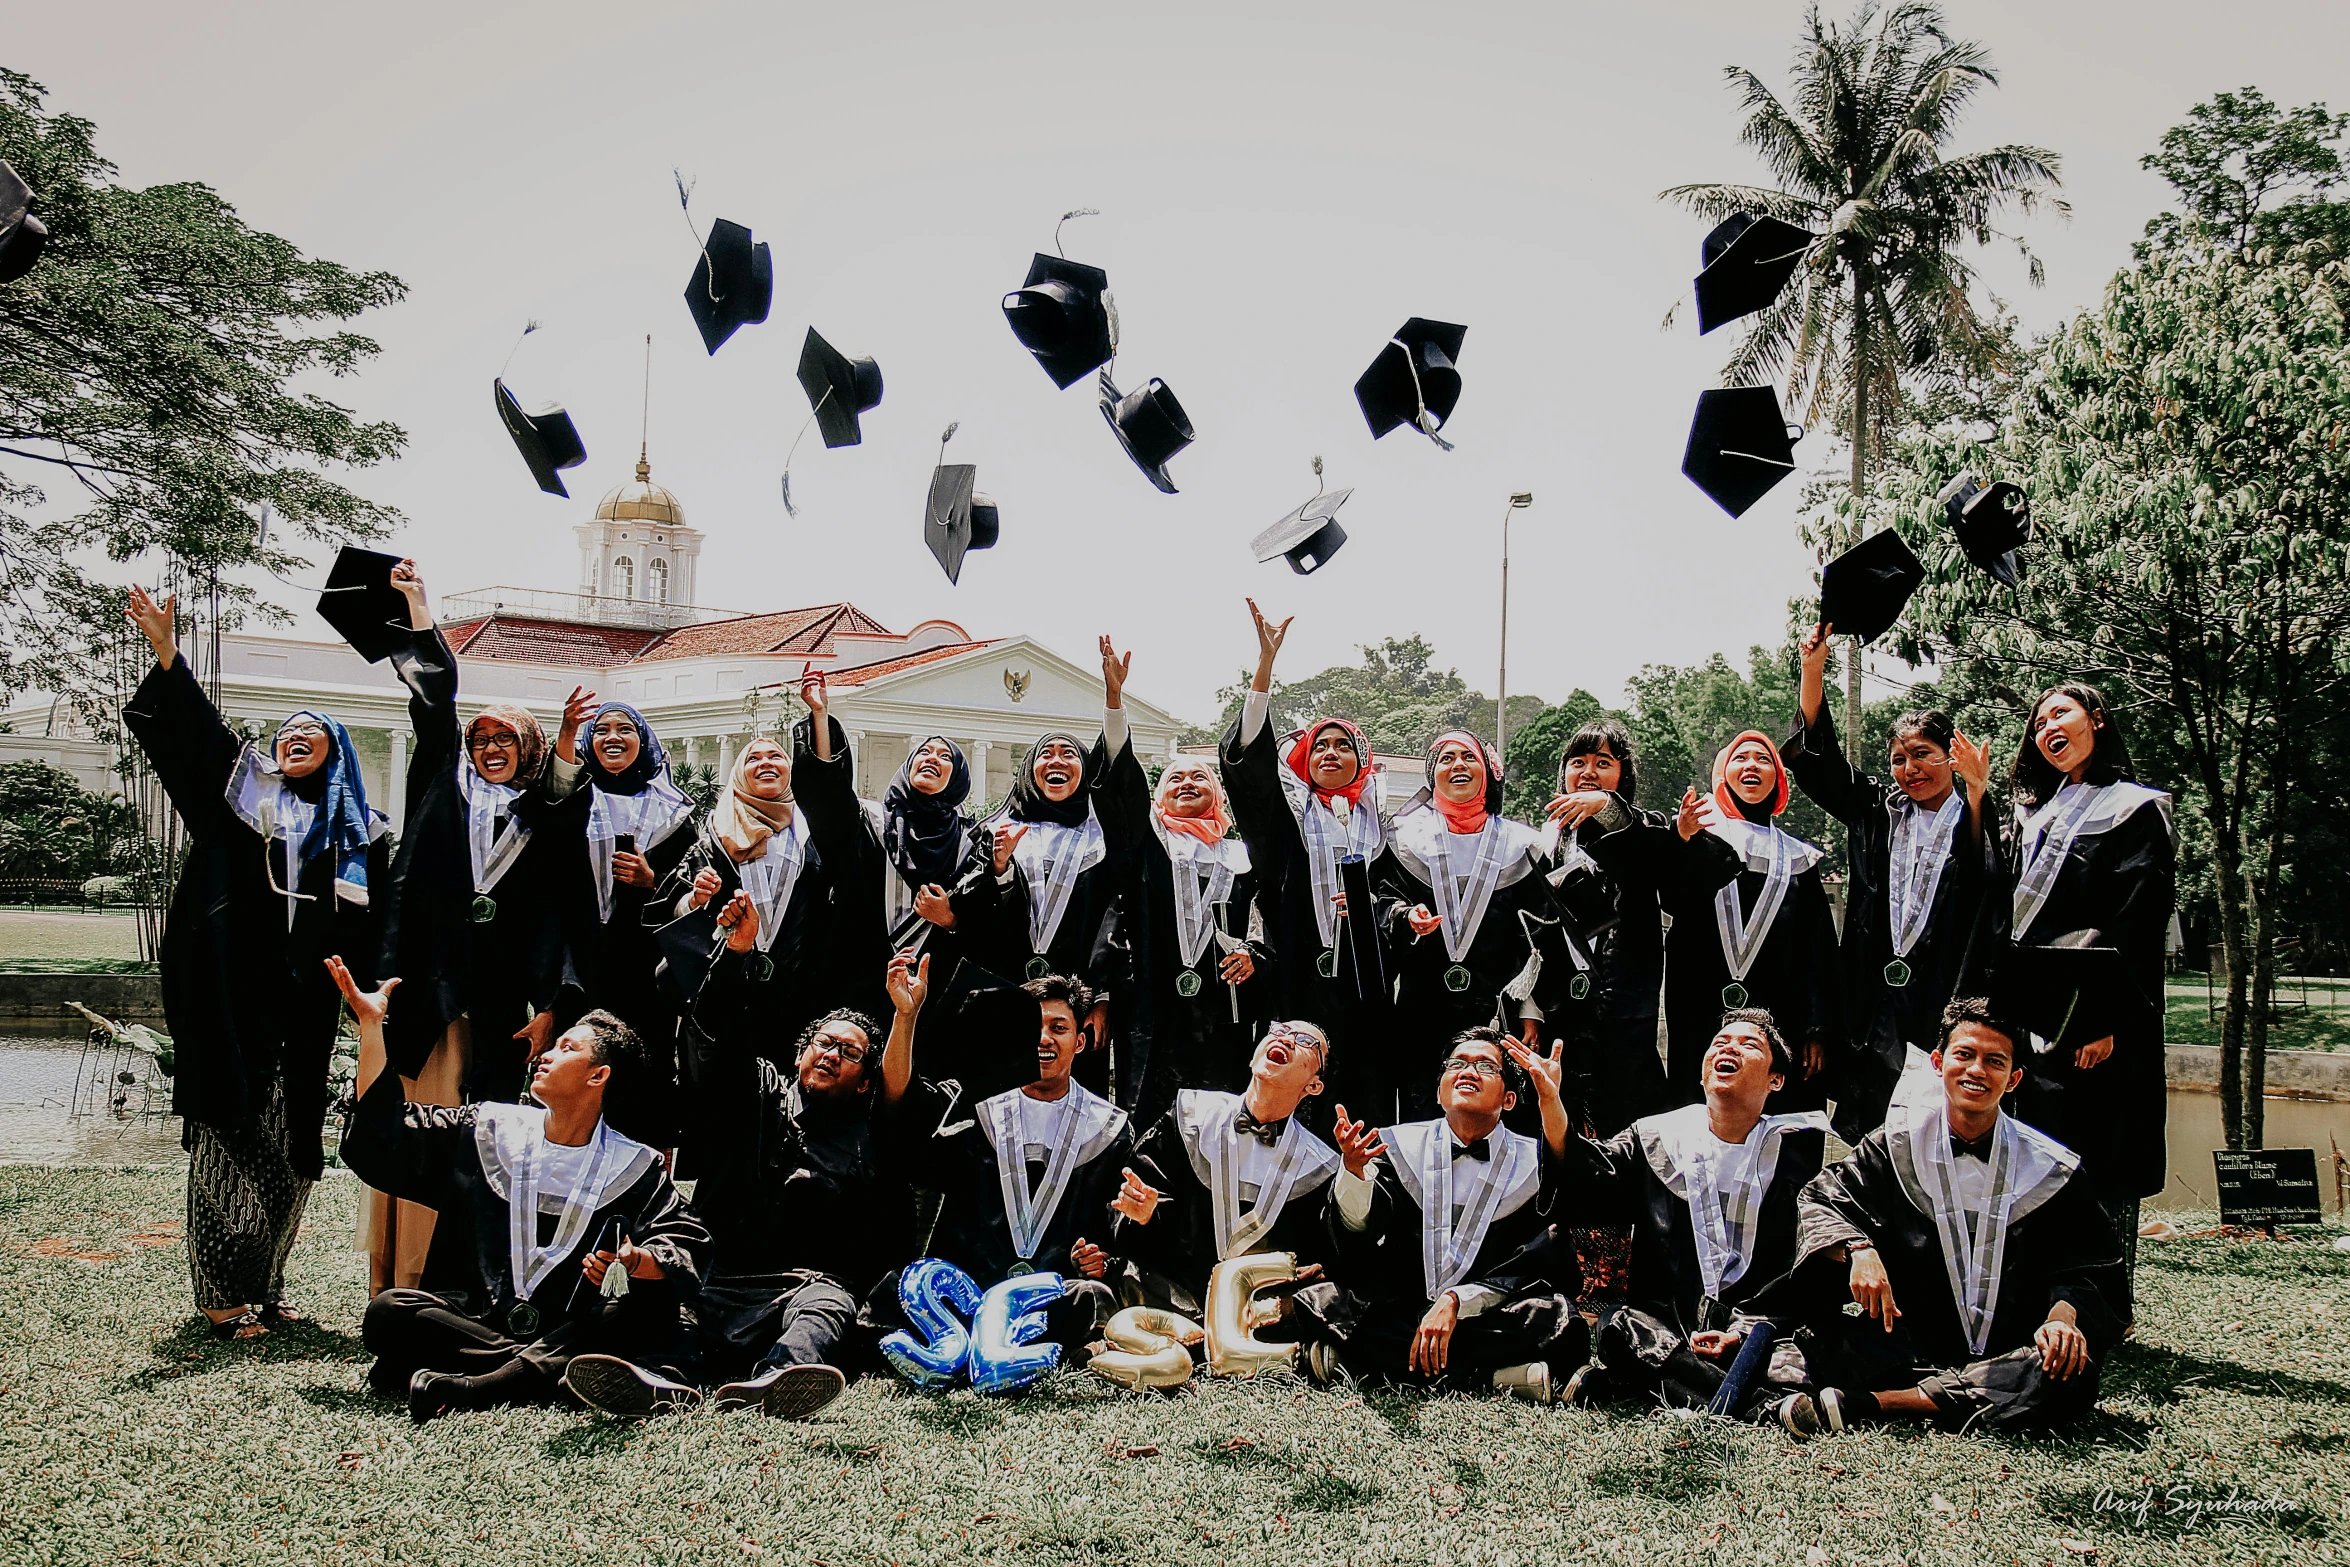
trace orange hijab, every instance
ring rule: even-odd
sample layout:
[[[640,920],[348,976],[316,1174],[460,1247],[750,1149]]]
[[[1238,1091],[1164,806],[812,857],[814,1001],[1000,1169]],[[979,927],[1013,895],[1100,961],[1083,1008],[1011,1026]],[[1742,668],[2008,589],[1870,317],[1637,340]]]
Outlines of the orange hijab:
[[[1330,717],[1319,720],[1299,732],[1286,759],[1288,769],[1306,784],[1315,797],[1327,804],[1332,798],[1344,798],[1350,807],[1359,805],[1363,793],[1373,776],[1371,748],[1367,738],[1359,726],[1343,718]],[[1353,782],[1342,790],[1324,791],[1314,782],[1309,764],[1314,740],[1331,727],[1339,729],[1348,736],[1358,761],[1358,772]]]
[[[1215,768],[1202,768],[1208,781],[1211,802],[1208,812],[1196,817],[1178,816],[1167,810],[1162,801],[1168,774],[1162,773],[1159,792],[1161,797],[1153,799],[1160,823],[1167,830],[1191,835],[1203,843],[1213,845],[1222,841],[1229,833],[1230,821],[1221,781]],[[1174,763],[1169,765],[1168,773],[1172,772]]]
[[[1712,765],[1712,792],[1715,803],[1727,819],[1748,820],[1745,806],[1730,786],[1726,776],[1728,757],[1748,739],[1758,740],[1766,747],[1776,770],[1776,787],[1769,803],[1769,815],[1775,817],[1787,808],[1791,795],[1789,775],[1776,743],[1767,734],[1749,728],[1735,736],[1717,752]]]

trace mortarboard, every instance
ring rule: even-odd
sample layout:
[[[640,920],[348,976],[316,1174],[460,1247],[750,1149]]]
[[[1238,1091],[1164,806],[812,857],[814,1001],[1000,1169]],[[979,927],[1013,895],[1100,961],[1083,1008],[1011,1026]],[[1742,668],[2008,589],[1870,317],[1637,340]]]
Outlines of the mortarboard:
[[[1885,529],[1828,562],[1822,570],[1820,620],[1833,626],[1838,633],[1857,637],[1866,644],[1894,626],[1912,595],[1925,579],[1923,564],[1895,530]]]
[[[1700,395],[1682,465],[1683,473],[1731,516],[1738,517],[1794,470],[1793,445],[1801,434],[1785,422],[1775,393],[1770,388],[1752,386],[1702,391]]]
[[[1002,308],[1014,332],[1059,388],[1065,389],[1111,360],[1114,346],[1106,273],[1098,268],[1039,253],[1035,255],[1023,287],[1003,297]]]
[[[966,550],[993,548],[999,536],[1000,521],[997,507],[989,497],[975,492],[976,465],[941,465],[935,468],[926,506],[924,541],[953,584],[957,583]]]
[[[723,903],[715,898],[701,908],[692,910],[659,926],[654,933],[655,944],[662,958],[658,978],[673,1001],[689,1010],[724,939],[715,922]]]
[[[1963,551],[1971,563],[2009,588],[2017,586],[2024,572],[2017,551],[2033,537],[2028,497],[2020,486],[2004,480],[1985,485],[1970,472],[1960,472],[1938,496]]]
[[[2062,934],[2046,944],[2009,946],[1995,959],[1989,983],[1995,1010],[2023,1028],[2062,1048],[2086,1042],[2085,1038],[2067,1038],[2068,1033],[2079,1034],[2076,1017],[2083,996],[2115,994],[2127,990],[2128,982],[2121,949],[2102,944],[2103,932],[2084,930]],[[2032,1050],[2030,1040],[2016,1041],[2019,1066]],[[2077,1022],[2105,1026],[2102,1018],[2081,1018]]]
[[[1465,336],[1466,327],[1415,317],[1407,320],[1355,384],[1354,393],[1374,440],[1407,423],[1449,449],[1437,435],[1454,410],[1463,386],[1456,366]]]
[[[390,573],[403,557],[346,545],[341,549],[321,591],[316,610],[356,652],[373,664],[410,645],[412,635],[407,597],[391,584]]]
[[[810,400],[826,448],[856,445],[861,443],[860,415],[878,405],[883,395],[882,375],[874,358],[849,358],[835,349],[811,326],[807,333],[796,376]]]
[[[938,1009],[945,1026],[924,1029],[917,1044],[917,1061],[933,1081],[950,1077],[961,1085],[963,1103],[968,1105],[1036,1082],[1041,1030],[1041,1004],[1021,987],[966,959],[959,961],[923,1010]]]
[[[1778,219],[1738,211],[1731,214],[1707,234],[1702,249],[1702,268],[1694,284],[1701,335],[1727,322],[1765,308],[1775,300],[1798,266],[1815,236]]]
[[[740,326],[766,321],[772,300],[773,277],[770,247],[765,242],[753,242],[751,229],[719,218],[713,224],[684,297],[708,353],[713,355]]]
[[[547,402],[536,413],[526,414],[501,377],[493,382],[498,413],[539,487],[543,492],[568,498],[568,491],[557,471],[581,465],[585,457],[584,445],[567,411],[559,403]]]
[[[10,282],[24,275],[34,265],[46,243],[48,231],[44,223],[30,212],[34,192],[9,164],[0,160],[0,283]]]
[[[1351,488],[1319,493],[1253,538],[1250,550],[1259,563],[1286,556],[1294,573],[1307,576],[1322,567],[1346,543],[1347,535],[1337,520],[1337,512],[1351,494]]]
[[[1162,493],[1178,493],[1175,485],[1165,471],[1165,463],[1194,441],[1194,427],[1166,383],[1154,377],[1134,393],[1121,395],[1105,371],[1098,379],[1101,413],[1132,460]]]

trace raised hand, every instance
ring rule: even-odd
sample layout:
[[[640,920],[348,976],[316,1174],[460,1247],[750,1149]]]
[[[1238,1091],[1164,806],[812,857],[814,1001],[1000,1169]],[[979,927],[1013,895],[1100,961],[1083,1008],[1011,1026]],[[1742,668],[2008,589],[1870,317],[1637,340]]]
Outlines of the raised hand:
[[[993,849],[993,867],[996,874],[1000,876],[1009,868],[1016,845],[1029,829],[1026,824],[1005,823],[996,828]]]
[[[534,1071],[536,1063],[552,1044],[554,1037],[554,1015],[550,1012],[542,1011],[535,1014],[530,1021],[511,1035],[513,1039],[527,1042],[525,1070],[527,1075]]]
[[[909,950],[893,955],[885,980],[885,987],[895,1011],[902,1016],[911,1016],[918,1012],[926,1001],[929,991],[929,955],[923,954],[917,963]]]
[[[1799,706],[1802,719],[1807,725],[1819,721],[1825,701],[1824,678],[1833,626],[1823,621],[1802,635],[1799,646],[1801,665],[1799,689]]]
[[[1283,619],[1278,625],[1270,624],[1252,598],[1246,601],[1254,623],[1259,645],[1259,653],[1255,689],[1270,690],[1269,681],[1274,662],[1295,616]]]
[[[1972,741],[1962,733],[1954,732],[1950,752],[1953,768],[1966,785],[1970,804],[1979,805],[1990,787],[1991,759],[1987,745]]]
[[[807,707],[818,728],[823,728],[828,714],[829,695],[825,675],[821,669],[809,669],[802,674],[798,689],[799,698]]]
[[[1359,1179],[1363,1177],[1370,1162],[1387,1151],[1378,1133],[1369,1123],[1350,1121],[1345,1105],[1335,1106],[1336,1121],[1333,1130],[1333,1138],[1349,1173]]]
[[[1123,1170],[1123,1181],[1119,1192],[1110,1205],[1113,1209],[1136,1224],[1147,1225],[1151,1220],[1163,1195],[1147,1184],[1129,1167]]]
[[[1504,1036],[1503,1044],[1511,1058],[1529,1077],[1542,1104],[1562,1103],[1564,1040],[1555,1040],[1547,1057],[1518,1040]]]
[[[330,956],[325,960],[326,968],[357,1023],[362,1027],[380,1027],[388,1011],[389,1000],[401,981],[398,977],[386,978],[374,992],[362,992],[340,956]]]
[[[390,573],[390,584],[403,595],[409,607],[411,628],[418,630],[427,629],[432,624],[427,603],[426,587],[412,560],[405,558],[393,567]]]
[[[726,933],[726,950],[736,953],[747,953],[756,946],[759,928],[759,916],[755,905],[747,892],[738,889],[717,916],[716,924]]]
[[[177,657],[175,627],[176,594],[166,595],[159,604],[142,586],[132,584],[125,615],[147,638],[161,667],[168,668]]]
[[[1699,797],[1693,785],[1686,789],[1676,814],[1675,829],[1679,837],[1685,842],[1692,840],[1703,828],[1703,823]]]
[[[579,760],[577,748],[581,730],[589,722],[600,705],[598,694],[582,686],[575,686],[567,698],[555,741],[556,754],[567,764],[576,764]]]
[[[1116,654],[1111,637],[1105,634],[1098,639],[1105,687],[1105,706],[1116,709],[1121,706],[1122,691],[1132,663],[1132,651],[1122,656]]]

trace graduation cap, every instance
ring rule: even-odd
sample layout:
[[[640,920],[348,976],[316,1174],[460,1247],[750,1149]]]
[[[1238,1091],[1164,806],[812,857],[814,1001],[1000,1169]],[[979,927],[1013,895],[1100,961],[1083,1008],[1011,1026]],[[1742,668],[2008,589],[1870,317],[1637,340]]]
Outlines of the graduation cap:
[[[997,506],[989,497],[975,492],[976,465],[958,464],[936,466],[930,488],[924,523],[924,541],[953,584],[957,583],[966,550],[993,548],[999,537],[1000,521]]]
[[[1784,421],[1775,392],[1766,386],[1706,390],[1700,394],[1682,465],[1683,473],[1732,517],[1738,517],[1794,470],[1793,445],[1801,434]]]
[[[1605,877],[1590,865],[1577,863],[1554,883],[1554,896],[1568,926],[1574,933],[1587,953],[1594,951],[1602,938],[1619,923],[1620,913],[1615,892]]]
[[[24,275],[35,264],[48,238],[47,227],[29,211],[35,193],[10,165],[0,160],[0,283],[10,282]]]
[[[1039,253],[1034,256],[1024,286],[1004,296],[1001,307],[1017,338],[1034,356],[1058,388],[1065,389],[1111,360],[1114,332],[1106,273],[1102,269]]]
[[[883,395],[882,375],[874,358],[849,358],[835,349],[811,326],[807,333],[796,376],[810,400],[826,448],[861,444],[860,414],[877,406]]]
[[[773,275],[770,248],[765,242],[753,243],[751,229],[720,218],[713,225],[684,297],[708,353],[713,354],[741,326],[766,321],[772,301]]]
[[[2016,588],[2024,572],[2017,551],[2033,537],[2028,498],[2020,486],[2004,480],[1985,485],[1971,472],[1960,472],[1941,492],[1938,498],[1968,560],[2007,587]]]
[[[1701,335],[1729,321],[1770,306],[1795,271],[1815,236],[1781,220],[1737,211],[1707,234],[1702,247],[1702,271],[1694,282]]]
[[[1162,493],[1178,493],[1175,485],[1165,471],[1165,463],[1194,441],[1194,427],[1166,383],[1154,377],[1134,393],[1122,395],[1105,372],[1098,379],[1100,411],[1131,459]]]
[[[401,557],[345,545],[340,552],[322,588],[316,610],[356,652],[372,664],[410,645],[411,633],[408,599],[391,584],[391,572]]]
[[[951,1077],[961,1085],[965,1105],[1034,1083],[1038,1076],[1038,1047],[1041,1030],[1041,1004],[1018,985],[967,959],[959,960],[923,1010],[937,1010],[944,1025],[924,1028],[917,1046],[917,1059],[934,1080]]]
[[[1859,637],[1865,644],[1892,628],[1926,574],[1923,564],[1895,530],[1887,528],[1833,559],[1822,570],[1820,618],[1841,633]]]
[[[568,498],[568,491],[557,471],[584,463],[585,447],[571,418],[560,403],[549,402],[527,415],[501,377],[493,381],[497,412],[540,488],[547,493]]]
[[[699,909],[692,910],[658,927],[653,936],[662,960],[659,972],[659,981],[674,1003],[689,1010],[724,939],[716,924],[721,903],[714,898]]]
[[[1322,567],[1346,543],[1347,535],[1336,519],[1338,510],[1351,495],[1351,488],[1319,493],[1263,531],[1251,541],[1250,550],[1260,564],[1285,555],[1294,573],[1308,575]],[[1317,458],[1315,472],[1319,475],[1321,461]]]
[[[1407,422],[1449,451],[1452,447],[1437,435],[1457,404],[1463,385],[1456,366],[1465,336],[1466,327],[1414,317],[1407,320],[1355,384],[1354,393],[1374,440]]]
[[[2084,995],[2114,993],[2128,984],[2122,950],[2103,944],[2103,932],[2084,930],[2063,934],[2044,945],[2012,945],[1998,957],[1989,983],[1996,1011],[2032,1033],[2061,1047],[2086,1041],[2066,1038],[2068,1030],[2078,1033],[2074,1021]],[[2030,1053],[2030,1041],[2018,1040],[2018,1058]],[[2103,1027],[2099,1019],[2080,1020]]]

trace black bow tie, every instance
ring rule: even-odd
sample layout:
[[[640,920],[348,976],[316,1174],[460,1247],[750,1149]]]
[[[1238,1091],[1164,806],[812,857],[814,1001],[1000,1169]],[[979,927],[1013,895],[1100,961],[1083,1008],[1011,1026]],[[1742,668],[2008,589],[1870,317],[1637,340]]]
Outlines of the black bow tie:
[[[1464,1145],[1456,1142],[1451,1155],[1456,1160],[1464,1156],[1472,1157],[1480,1161],[1490,1161],[1489,1139],[1482,1137]]]
[[[1266,1146],[1275,1146],[1288,1123],[1287,1117],[1269,1121],[1260,1121],[1244,1107],[1237,1114],[1233,1124],[1236,1135],[1253,1136]]]
[[[1970,1157],[1989,1162],[1994,1134],[1986,1134],[1977,1141],[1969,1142],[1952,1133],[1950,1139],[1953,1157]]]

